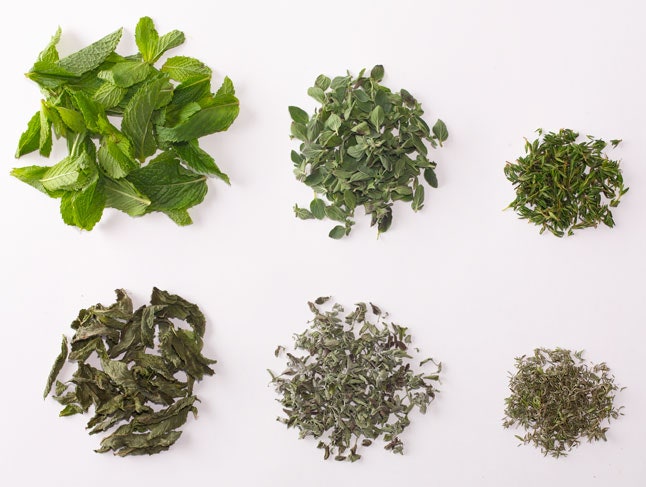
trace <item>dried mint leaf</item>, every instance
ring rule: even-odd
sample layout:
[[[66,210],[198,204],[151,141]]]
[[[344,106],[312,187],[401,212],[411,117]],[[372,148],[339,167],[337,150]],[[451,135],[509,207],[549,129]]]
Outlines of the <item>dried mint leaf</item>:
[[[550,132],[544,134],[542,129],[538,129],[539,138],[525,143],[525,156],[518,158],[515,163],[508,162],[504,169],[505,176],[514,185],[516,197],[508,206],[516,211],[520,218],[525,219],[541,227],[540,234],[547,230],[556,236],[573,235],[575,230],[596,226],[601,223],[613,228],[615,224],[610,208],[618,206],[621,198],[630,188],[625,187],[619,161],[610,160],[603,150],[608,146],[605,141],[587,135],[587,140],[577,142],[579,134],[569,129],[561,129],[558,133]],[[612,147],[616,147],[621,141],[611,140]]]
[[[438,381],[442,365],[429,358],[421,362],[420,366],[430,362],[436,365],[436,370],[429,373],[416,373],[410,359],[411,336],[405,327],[385,322],[387,315],[375,304],[358,303],[353,311],[345,316],[343,307],[330,301],[331,309],[323,312],[319,306],[329,301],[330,297],[322,297],[308,304],[314,316],[307,330],[295,336],[293,354],[280,345],[276,350],[276,356],[286,353],[288,359],[286,369],[280,374],[269,371],[285,415],[277,419],[288,427],[298,429],[300,439],[310,436],[318,440],[318,448],[323,449],[325,460],[332,456],[339,461],[355,461],[361,458],[360,446],[370,446],[375,439],[382,438],[385,443],[384,449],[403,454],[403,444],[400,435],[410,423],[409,414],[415,408],[424,414],[437,393],[434,382]],[[374,314],[375,322],[370,320],[369,311]]]
[[[444,122],[438,119],[431,130],[424,120],[421,104],[407,91],[394,92],[380,83],[384,75],[384,67],[377,64],[366,77],[363,70],[355,79],[350,74],[332,79],[320,74],[313,87],[308,88],[308,94],[322,104],[311,116],[301,108],[290,106],[291,126],[291,138],[301,141],[298,151],[294,150],[291,155],[296,178],[314,190],[315,196],[308,209],[294,205],[295,216],[301,219],[329,219],[339,222],[329,233],[330,238],[339,239],[350,233],[356,208],[362,206],[371,217],[371,225],[377,227],[379,233],[386,232],[391,226],[393,201],[410,202],[414,212],[423,208],[425,194],[419,178],[421,174],[431,187],[437,187],[436,163],[428,157],[428,145],[434,148],[448,139],[448,131]]]
[[[197,416],[196,396],[193,392],[194,382],[214,373],[211,366],[217,362],[202,355],[203,339],[206,328],[205,317],[196,305],[176,295],[154,288],[151,297],[151,304],[133,310],[132,301],[124,290],[116,290],[117,302],[107,307],[100,304],[81,310],[71,326],[75,333],[69,342],[64,336],[61,351],[46,382],[45,397],[51,392],[52,384],[56,384],[54,397],[63,407],[60,416],[88,413],[93,407],[93,415],[86,425],[91,434],[113,431],[104,437],[97,452],[111,451],[118,456],[152,454],[166,450],[178,440],[189,413]],[[76,363],[77,369],[69,380],[62,382],[56,380],[67,358]]]
[[[606,363],[594,364],[584,359],[582,353],[559,348],[553,349],[540,348],[535,350],[533,355],[516,358],[516,372],[511,376],[509,384],[511,395],[505,399],[506,408],[503,424],[504,428],[519,427],[527,431],[523,436],[515,435],[524,444],[532,444],[541,450],[543,454],[555,457],[565,456],[584,439],[590,441],[606,440],[607,424],[611,419],[616,419],[623,413],[614,404],[616,393],[619,389]]]
[[[160,36],[149,17],[142,17],[136,27],[135,38],[139,53],[123,57],[115,51],[123,33],[121,29],[61,60],[56,47],[62,33],[59,28],[26,76],[39,85],[44,96],[39,110],[32,116],[19,140],[16,158],[36,151],[49,158],[54,138],[66,140],[69,155],[51,167],[31,166],[13,169],[12,175],[51,197],[60,199],[61,215],[64,223],[90,231],[101,218],[106,207],[114,208],[134,217],[157,211],[164,213],[179,225],[190,225],[192,220],[187,210],[202,202],[207,192],[207,177],[215,176],[229,184],[229,177],[220,170],[211,156],[200,148],[198,140],[203,136],[228,129],[238,115],[239,103],[231,80],[227,77],[215,94],[211,90],[212,71],[199,60],[185,56],[169,57],[160,69],[154,65],[166,51],[182,44],[186,38],[182,32],[175,30]],[[120,127],[113,123],[120,119]]]

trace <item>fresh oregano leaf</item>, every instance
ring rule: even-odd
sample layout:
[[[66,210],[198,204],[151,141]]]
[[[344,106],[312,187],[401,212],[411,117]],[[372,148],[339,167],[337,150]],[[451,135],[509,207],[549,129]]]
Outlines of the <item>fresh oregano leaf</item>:
[[[393,201],[409,201],[416,212],[423,207],[424,189],[419,185],[422,174],[431,187],[437,187],[437,180],[434,170],[436,163],[428,158],[428,145],[435,148],[447,139],[448,131],[441,119],[436,122],[432,131],[422,118],[423,112],[420,104],[405,90],[396,93],[379,83],[384,75],[383,65],[373,67],[368,78],[361,72],[357,77],[339,76],[331,79],[321,74],[307,92],[322,105],[310,116],[300,108],[289,107],[291,118],[291,137],[301,141],[298,151],[292,151],[295,178],[314,189],[316,196],[310,207],[311,214],[318,219],[326,217],[342,223],[328,234],[333,238],[341,238],[351,232],[355,209],[361,205],[381,234],[391,227]],[[308,220],[309,215],[301,211],[295,211],[297,217]],[[324,206],[325,216],[321,210]]]
[[[227,76],[215,94],[211,90],[211,69],[196,58],[185,56],[169,57],[160,69],[154,65],[165,52],[184,43],[185,35],[176,30],[160,35],[149,17],[142,17],[135,28],[135,40],[140,53],[125,57],[115,52],[122,35],[122,28],[61,60],[56,47],[62,34],[59,28],[26,76],[38,84],[45,97],[38,112],[32,116],[19,140],[16,158],[35,151],[46,157],[52,152],[54,139],[64,138],[70,154],[51,167],[34,166],[14,169],[11,174],[53,198],[61,198],[61,215],[65,223],[87,229],[94,227],[107,205],[136,217],[152,211],[161,211],[181,226],[192,222],[187,209],[202,201],[207,189],[205,176],[215,176],[229,184],[229,178],[215,163],[212,156],[199,147],[199,138],[229,128],[239,113],[239,104],[232,81]],[[157,165],[161,154],[166,162]]]
[[[106,432],[97,453],[111,451],[118,456],[153,454],[168,450],[181,436],[180,428],[184,426],[190,412],[196,417],[198,397],[193,392],[194,383],[215,372],[210,366],[216,362],[203,356],[202,351],[206,322],[203,314],[196,305],[176,295],[154,288],[150,304],[133,311],[132,302],[124,290],[116,290],[117,302],[107,307],[100,304],[81,310],[72,324],[74,335],[70,341],[71,351],[68,356],[68,340],[64,336],[61,352],[55,362],[46,384],[45,397],[49,394],[54,383],[56,387],[54,398],[63,406],[59,416],[88,413],[93,408],[92,415],[86,426],[91,434]],[[76,363],[77,369],[66,383],[56,380],[67,358]]]

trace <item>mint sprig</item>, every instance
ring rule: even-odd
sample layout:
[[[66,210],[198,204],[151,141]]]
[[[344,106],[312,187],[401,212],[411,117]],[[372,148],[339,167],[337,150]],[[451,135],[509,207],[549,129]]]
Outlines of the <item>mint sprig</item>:
[[[199,139],[213,133],[227,130],[240,112],[232,81],[227,76],[216,93],[211,92],[212,70],[198,59],[185,56],[168,57],[160,68],[154,66],[167,51],[182,44],[185,39],[183,32],[175,30],[160,36],[149,17],[142,17],[136,26],[135,39],[139,52],[127,57],[115,52],[122,35],[122,28],[66,57],[60,58],[56,48],[61,36],[60,27],[25,76],[38,84],[44,96],[40,108],[31,118],[19,141],[16,158],[37,151],[44,157],[50,157],[54,139],[65,139],[69,154],[54,166],[30,166],[13,169],[12,175],[51,197],[60,199],[61,214],[65,223],[90,231],[101,218],[105,207],[118,209],[134,217],[155,211],[163,212],[179,225],[191,224],[192,220],[187,210],[202,202],[207,192],[207,177],[215,176],[230,184],[228,176],[219,169],[212,156],[199,147]]]

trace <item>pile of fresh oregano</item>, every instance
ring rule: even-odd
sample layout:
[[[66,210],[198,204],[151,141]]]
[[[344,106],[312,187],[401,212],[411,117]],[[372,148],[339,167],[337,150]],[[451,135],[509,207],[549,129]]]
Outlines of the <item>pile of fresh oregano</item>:
[[[193,391],[194,382],[214,373],[210,366],[216,362],[201,355],[206,322],[204,316],[197,306],[176,295],[154,288],[150,304],[133,311],[132,301],[123,290],[116,290],[117,301],[106,308],[100,304],[81,310],[77,318],[71,325],[76,332],[69,343],[64,335],[61,350],[50,373],[44,393],[45,398],[54,386],[54,398],[64,406],[59,415],[64,416],[87,412],[93,406],[94,414],[87,424],[90,434],[103,433],[116,427],[111,433],[104,437],[97,452],[113,451],[118,456],[152,454],[167,450],[183,433],[178,429],[186,422],[189,412],[197,416],[196,397]],[[77,368],[70,380],[63,382],[56,380],[66,361],[75,361]],[[189,327],[177,326],[178,322],[187,323]]]
[[[415,212],[424,206],[424,187],[418,178],[422,173],[430,186],[437,188],[436,163],[429,159],[426,141],[433,147],[444,142],[448,136],[447,128],[441,120],[437,121],[431,130],[422,118],[423,112],[421,105],[409,92],[403,89],[397,94],[381,84],[384,74],[384,66],[376,65],[367,77],[363,69],[355,79],[349,74],[331,79],[324,75],[318,76],[314,86],[308,89],[308,94],[321,104],[311,117],[303,110],[294,106],[288,107],[292,120],[291,137],[301,141],[299,151],[292,151],[291,156],[296,177],[314,190],[314,198],[307,209],[294,205],[295,215],[302,219],[330,219],[340,223],[330,231],[329,237],[338,239],[350,234],[355,209],[361,205],[371,217],[371,225],[377,225],[379,234],[385,232],[391,227],[393,202],[399,200],[410,202]]]
[[[621,409],[614,406],[615,394],[618,389],[606,363],[593,364],[583,359],[582,353],[558,348],[553,350],[541,348],[535,350],[533,355],[516,358],[516,373],[511,377],[509,385],[512,394],[506,399],[504,427],[519,426],[527,431],[524,436],[516,436],[523,444],[532,444],[541,449],[543,455],[564,456],[583,439],[590,441],[606,440],[607,422],[620,416]]]
[[[226,78],[216,94],[211,92],[211,69],[195,58],[183,56],[169,57],[158,70],[154,65],[166,51],[183,43],[185,38],[182,32],[175,30],[160,36],[149,17],[142,17],[136,26],[135,39],[140,52],[126,57],[114,52],[123,33],[121,29],[66,57],[60,59],[56,46],[62,33],[59,29],[26,76],[39,85],[45,97],[20,138],[16,158],[37,150],[47,158],[52,150],[53,135],[66,141],[69,154],[54,166],[31,166],[13,169],[13,175],[51,197],[61,199],[60,210],[65,223],[90,231],[101,218],[105,207],[116,208],[134,217],[155,211],[163,212],[180,226],[193,223],[187,210],[203,201],[207,191],[206,176],[216,176],[229,183],[228,177],[221,172],[211,156],[199,147],[198,139],[208,134],[226,130],[238,116],[239,106],[231,80]]]
[[[416,408],[425,413],[437,391],[432,383],[439,380],[440,364],[430,374],[416,373],[411,365],[409,351],[411,336],[404,327],[383,321],[388,317],[374,304],[357,303],[355,310],[343,317],[344,307],[335,303],[331,310],[323,312],[317,307],[330,299],[324,296],[309,304],[314,317],[307,331],[295,336],[294,349],[304,352],[300,356],[287,352],[287,367],[279,376],[271,371],[272,381],[286,416],[277,418],[288,427],[298,429],[300,438],[311,436],[319,440],[318,447],[325,450],[324,459],[334,456],[335,460],[354,462],[360,458],[359,447],[371,445],[374,440],[380,437],[386,442],[385,449],[397,453],[403,453],[403,442],[399,436],[410,423],[409,413]],[[377,318],[374,323],[366,316],[371,312]],[[276,351],[276,357],[286,350],[281,346]],[[419,366],[435,361],[426,358]]]
[[[576,142],[580,134],[568,129],[562,129],[557,133],[543,133],[542,129],[538,129],[539,138],[531,142],[526,139],[525,148],[526,155],[513,163],[508,162],[504,169],[505,176],[515,187],[516,197],[508,206],[516,211],[520,217],[540,226],[540,234],[547,230],[557,236],[572,235],[574,230],[596,226],[601,223],[613,228],[614,222],[610,208],[618,205],[621,197],[629,190],[624,185],[618,161],[610,160],[603,152],[607,145],[605,141],[589,136],[584,141]],[[611,140],[612,147],[616,147],[621,141]]]

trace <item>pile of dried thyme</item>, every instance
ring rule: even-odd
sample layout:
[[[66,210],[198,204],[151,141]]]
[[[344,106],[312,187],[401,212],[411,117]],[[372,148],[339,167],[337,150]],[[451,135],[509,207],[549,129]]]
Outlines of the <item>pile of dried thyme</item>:
[[[505,400],[506,406],[503,427],[508,428],[514,426],[521,427],[527,431],[524,436],[516,436],[523,444],[532,444],[541,449],[543,454],[557,457],[566,455],[584,439],[590,441],[606,440],[607,422],[612,419],[618,419],[622,409],[614,406],[615,394],[618,389],[606,363],[593,364],[583,359],[582,353],[558,348],[553,350],[542,348],[535,350],[533,355],[516,358],[516,372],[510,380],[511,395]]]

